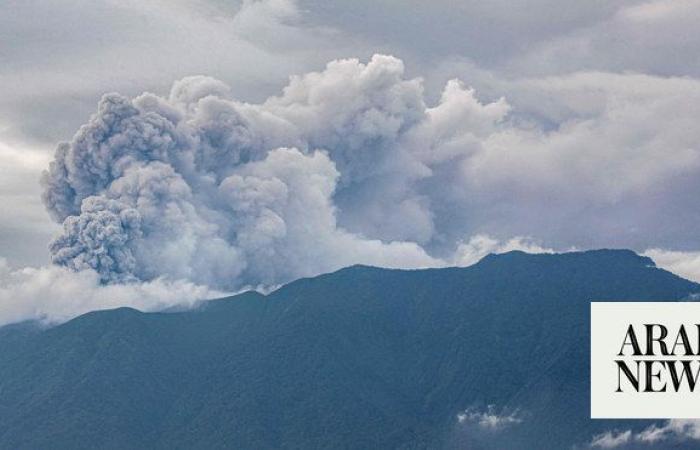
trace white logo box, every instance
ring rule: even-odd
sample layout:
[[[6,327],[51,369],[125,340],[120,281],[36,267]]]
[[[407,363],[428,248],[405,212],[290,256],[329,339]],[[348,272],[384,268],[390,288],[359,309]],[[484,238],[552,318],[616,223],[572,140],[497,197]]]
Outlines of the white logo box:
[[[688,375],[695,378],[700,370],[700,325],[700,303],[694,302],[591,302],[591,418],[606,419],[621,419],[700,418],[700,375],[697,384],[691,392]],[[647,355],[647,333],[653,336],[651,348],[653,355]],[[629,329],[631,324],[639,346],[635,349]],[[661,342],[665,342],[668,353],[673,351],[676,355],[663,355]],[[632,379],[622,369],[623,365],[631,371]],[[669,334],[662,340],[663,327]],[[638,391],[633,381],[639,381]],[[624,356],[618,356],[622,349]],[[676,375],[674,384],[673,369]],[[665,385],[665,392],[660,392]],[[686,354],[690,349],[691,355]]]

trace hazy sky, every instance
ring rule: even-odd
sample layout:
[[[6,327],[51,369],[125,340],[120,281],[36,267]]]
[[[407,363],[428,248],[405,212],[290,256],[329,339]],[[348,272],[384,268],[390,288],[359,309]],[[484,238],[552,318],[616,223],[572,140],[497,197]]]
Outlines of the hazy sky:
[[[0,26],[0,254],[11,267],[43,266],[53,261],[73,269],[92,268],[108,280],[127,276],[146,281],[162,275],[225,290],[243,284],[272,284],[356,261],[409,267],[473,262],[474,256],[493,249],[525,248],[536,250],[625,246],[650,255],[688,276],[699,274],[700,164],[700,57],[700,0],[648,1],[448,1],[388,0],[136,1],[5,1]],[[176,151],[190,153],[196,168],[172,157],[144,156],[138,140],[93,142],[116,113],[118,129],[134,126],[140,140],[148,110],[172,120]],[[102,242],[87,251],[85,239],[107,210],[125,228],[125,207],[139,216],[138,230],[117,236],[118,246],[134,247],[121,259],[100,260],[100,252],[117,248]],[[55,223],[41,201],[40,179],[59,143],[73,140],[63,161],[68,172],[52,174],[49,204]],[[171,203],[142,205],[128,181],[151,188],[156,178],[182,190]],[[118,92],[127,103],[147,90],[156,96],[134,100],[139,114],[133,120],[103,105],[93,120],[103,93]],[[188,224],[186,235],[171,226],[149,224],[149,214]],[[167,254],[156,250],[173,241],[192,250]],[[192,75],[205,75],[221,81],[189,78],[172,91],[173,82]],[[239,128],[223,122],[223,114],[237,119]],[[80,213],[80,202],[90,195],[96,197]],[[317,253],[304,252],[321,238]],[[167,216],[175,203],[181,216]],[[74,228],[60,231],[64,219]]]

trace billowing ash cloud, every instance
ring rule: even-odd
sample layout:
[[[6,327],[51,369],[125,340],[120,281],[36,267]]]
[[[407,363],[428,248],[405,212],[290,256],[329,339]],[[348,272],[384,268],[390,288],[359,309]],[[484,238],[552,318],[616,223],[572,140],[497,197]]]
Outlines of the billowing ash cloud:
[[[147,93],[132,99],[115,94],[105,95],[92,119],[80,128],[70,143],[60,145],[49,170],[43,177],[44,201],[52,217],[63,225],[63,232],[50,244],[53,263],[77,270],[93,268],[104,283],[153,279],[163,276],[232,291],[244,286],[272,285],[357,263],[396,267],[417,267],[472,263],[486,251],[514,248],[539,251],[610,246],[644,249],[683,242],[687,249],[700,244],[700,238],[688,224],[695,209],[678,207],[693,202],[700,159],[696,144],[700,136],[694,123],[700,98],[700,84],[696,80],[590,73],[539,80],[517,80],[502,86],[517,105],[538,103],[540,110],[516,110],[504,99],[484,103],[459,80],[448,81],[436,105],[427,105],[421,80],[406,78],[401,60],[377,54],[366,64],[354,59],[332,61],[323,71],[293,77],[280,95],[254,105],[235,100],[224,83],[201,75],[177,81],[167,98]],[[550,118],[558,126],[546,130],[528,119],[528,113]],[[550,101],[532,102],[531,95]]]
[[[244,285],[273,284],[358,262],[392,266],[426,266],[438,263],[417,242],[429,242],[434,232],[428,197],[413,189],[412,183],[428,175],[431,169],[405,147],[418,140],[431,140],[437,126],[423,102],[421,82],[403,79],[403,63],[393,57],[376,56],[366,65],[352,59],[330,63],[324,72],[293,78],[283,94],[256,106],[229,99],[227,85],[202,75],[175,82],[168,99],[146,93],[132,100],[113,93],[103,97],[95,115],[77,133],[71,142],[60,146],[48,172],[43,176],[43,199],[52,217],[63,224],[63,232],[50,245],[53,262],[76,270],[95,269],[104,282],[152,279],[162,275],[231,290]],[[455,95],[465,95],[454,86]],[[484,108],[471,98],[475,108]],[[340,217],[349,225],[341,227]]]

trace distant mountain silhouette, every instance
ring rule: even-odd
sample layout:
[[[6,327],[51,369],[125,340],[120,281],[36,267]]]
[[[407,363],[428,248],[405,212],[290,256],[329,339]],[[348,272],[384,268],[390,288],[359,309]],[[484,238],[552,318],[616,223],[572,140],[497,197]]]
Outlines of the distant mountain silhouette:
[[[654,266],[650,259],[625,250],[600,250],[552,255],[533,255],[517,252],[488,256],[472,267],[422,270],[390,270],[357,265],[321,276],[295,281],[266,296],[252,292],[206,303],[191,312],[143,313],[127,308],[89,313],[47,330],[25,323],[0,329],[0,449],[151,448],[337,449],[448,448],[485,449],[583,449],[595,434],[614,428],[642,429],[653,422],[589,420],[589,301],[594,300],[680,300],[700,291],[700,286]]]

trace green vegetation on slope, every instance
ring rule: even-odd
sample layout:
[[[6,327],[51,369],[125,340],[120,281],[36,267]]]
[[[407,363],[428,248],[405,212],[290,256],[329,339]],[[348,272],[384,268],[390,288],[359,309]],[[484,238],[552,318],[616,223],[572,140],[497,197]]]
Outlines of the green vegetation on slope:
[[[559,255],[529,255],[518,252],[488,257],[473,267],[410,271],[355,266],[315,278],[298,280],[266,296],[252,292],[206,303],[197,310],[171,313],[142,313],[128,308],[90,313],[43,331],[27,325],[0,329],[0,448],[297,448],[570,448],[619,423],[589,420],[588,316],[590,300],[678,300],[700,291],[699,286],[653,266],[652,261],[628,251],[603,250]],[[522,411],[522,422],[494,434],[456,422],[459,411],[491,404],[500,410]],[[641,428],[649,423],[637,422],[623,425]]]

